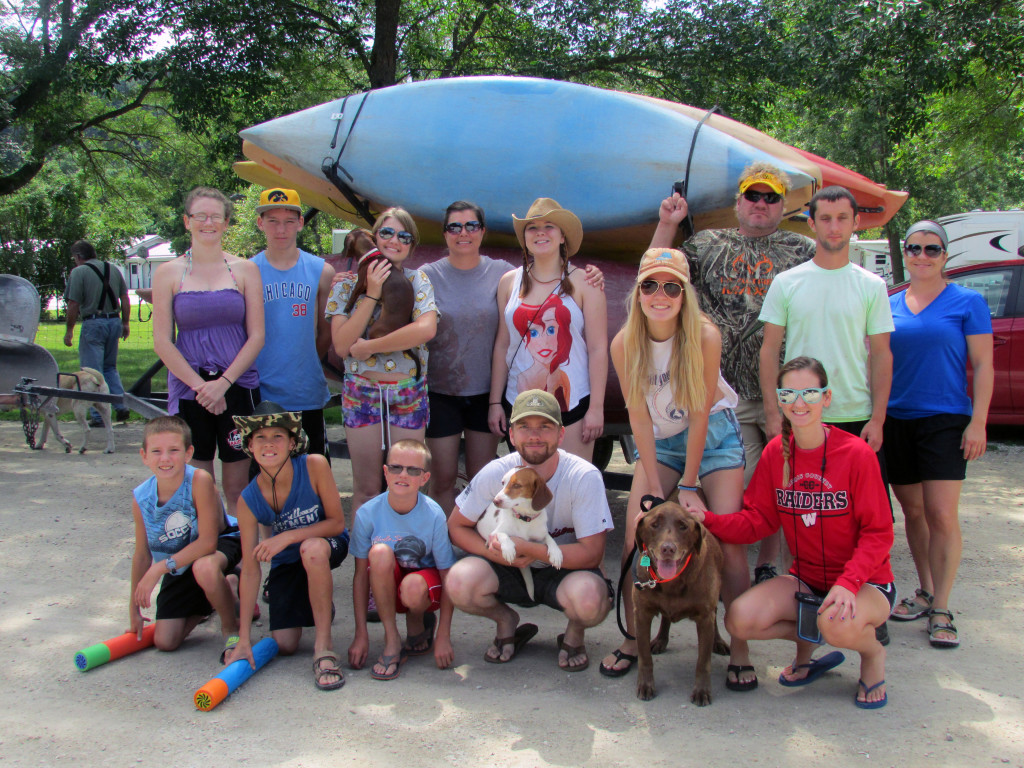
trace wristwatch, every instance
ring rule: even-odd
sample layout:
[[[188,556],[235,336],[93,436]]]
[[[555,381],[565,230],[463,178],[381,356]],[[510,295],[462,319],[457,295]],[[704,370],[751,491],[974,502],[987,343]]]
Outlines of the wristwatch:
[[[177,572],[177,565],[173,557],[169,557],[165,559],[165,564],[168,570],[169,574],[174,576],[178,575]]]

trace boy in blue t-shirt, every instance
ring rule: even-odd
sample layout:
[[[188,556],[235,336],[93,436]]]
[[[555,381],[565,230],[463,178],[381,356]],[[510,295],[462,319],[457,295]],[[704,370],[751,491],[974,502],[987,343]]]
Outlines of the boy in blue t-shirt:
[[[259,475],[243,490],[236,508],[242,539],[242,574],[240,582],[240,639],[229,660],[245,658],[253,665],[251,625],[260,579],[261,562],[271,563],[266,588],[269,595],[269,626],[283,656],[296,652],[304,627],[315,627],[313,673],[316,687],[321,690],[339,689],[345,681],[331,637],[333,580],[331,571],[339,566],[348,553],[348,539],[343,510],[330,467],[323,455],[304,453],[308,443],[299,412],[291,412],[270,401],[263,401],[250,416],[233,416],[241,436],[242,448],[260,467]],[[259,525],[268,526],[271,536],[259,541]]]
[[[241,547],[237,533],[222,535],[227,527],[226,517],[211,474],[188,464],[193,454],[191,433],[187,424],[176,415],[152,419],[145,427],[140,456],[154,475],[134,489],[132,507],[136,537],[131,576],[130,630],[140,637],[147,618],[142,615],[142,609],[150,608],[153,589],[161,583],[156,602],[155,646],[164,651],[174,650],[202,620],[215,610],[219,615],[226,648],[237,642],[238,625],[235,596],[226,576],[234,570],[240,559]]]
[[[408,439],[395,442],[390,449],[384,469],[388,490],[359,507],[353,526],[352,552],[356,560],[353,591],[356,632],[348,653],[350,665],[358,670],[365,664],[368,655],[367,602],[371,586],[385,633],[384,649],[370,672],[375,680],[391,680],[397,678],[407,657],[423,655],[433,650],[438,669],[448,668],[454,657],[450,634],[453,606],[442,586],[448,570],[455,562],[444,513],[437,503],[419,491],[429,480],[430,452],[422,442]],[[407,638],[402,642],[397,625],[397,613],[406,613]],[[440,623],[435,613],[440,608]]]

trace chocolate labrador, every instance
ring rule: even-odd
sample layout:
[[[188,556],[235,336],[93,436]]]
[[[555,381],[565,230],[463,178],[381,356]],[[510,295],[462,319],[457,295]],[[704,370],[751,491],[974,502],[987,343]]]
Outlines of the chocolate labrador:
[[[415,300],[413,288],[401,269],[392,265],[392,269],[382,288],[381,303],[381,315],[368,328],[368,338],[375,339],[386,335],[410,323]],[[377,249],[371,233],[364,229],[357,228],[350,231],[345,240],[345,246],[342,256],[351,260],[358,257],[357,281],[346,307],[346,313],[351,313],[359,297],[365,294],[367,289],[367,271],[372,264],[379,260],[390,261]]]
[[[699,706],[711,704],[710,660],[712,652],[727,655],[730,651],[718,632],[717,613],[723,557],[718,541],[698,522],[675,502],[664,502],[650,508],[638,521],[636,532],[637,551],[634,568],[633,602],[638,650],[638,670],[637,697],[647,701],[655,696],[652,653],[663,651],[667,644],[670,623],[686,618],[694,620],[697,625],[698,643],[695,684],[690,700]],[[663,616],[656,642],[651,643],[651,624],[656,615]]]

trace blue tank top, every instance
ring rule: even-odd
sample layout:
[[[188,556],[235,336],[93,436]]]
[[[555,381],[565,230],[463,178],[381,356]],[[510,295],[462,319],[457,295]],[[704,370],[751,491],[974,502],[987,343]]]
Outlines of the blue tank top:
[[[300,250],[298,262],[290,269],[282,271],[273,267],[263,251],[251,259],[259,268],[262,280],[265,318],[265,343],[256,360],[255,366],[260,372],[260,392],[262,400],[271,400],[292,411],[315,410],[323,407],[330,395],[316,349],[317,314],[317,294],[324,260]]]
[[[134,489],[134,497],[140,509],[146,530],[148,545],[155,561],[161,561],[178,552],[198,537],[198,523],[192,490],[195,467],[186,464],[184,480],[169,500],[163,505],[159,505],[156,476],[152,476]]]
[[[262,492],[258,486],[258,478],[254,479],[242,492],[242,497],[258,522],[271,527],[273,535],[294,529],[303,528],[326,519],[321,502],[311,483],[307,468],[307,455],[302,455],[291,458],[293,473],[291,488],[280,513],[276,514],[264,498]],[[300,543],[294,543],[273,557],[271,564],[272,568],[280,564],[297,562],[300,558]],[[347,531],[341,535],[347,539]]]

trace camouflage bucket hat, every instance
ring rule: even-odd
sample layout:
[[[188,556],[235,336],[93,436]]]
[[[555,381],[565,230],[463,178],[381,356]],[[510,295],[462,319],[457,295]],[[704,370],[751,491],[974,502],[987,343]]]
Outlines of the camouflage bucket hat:
[[[284,411],[283,407],[271,401],[263,401],[256,408],[253,414],[249,416],[232,416],[233,420],[240,433],[243,452],[251,458],[255,458],[249,448],[250,438],[258,429],[270,427],[279,427],[289,432],[295,440],[296,444],[290,455],[294,457],[306,452],[308,445],[308,438],[301,425],[301,412]]]

